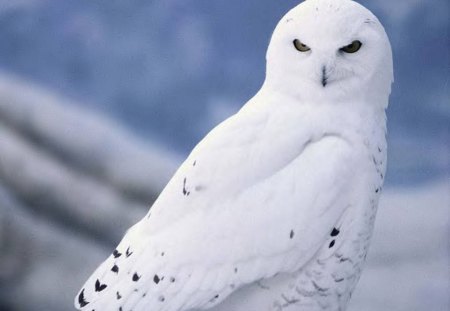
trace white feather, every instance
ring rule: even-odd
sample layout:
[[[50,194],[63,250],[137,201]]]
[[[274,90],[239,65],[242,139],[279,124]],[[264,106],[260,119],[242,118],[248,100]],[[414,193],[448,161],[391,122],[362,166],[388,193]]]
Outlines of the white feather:
[[[385,121],[384,110],[391,81],[390,62],[380,75],[374,66],[390,60],[389,42],[376,18],[364,8],[348,0],[308,0],[287,14],[277,26],[269,47],[267,78],[262,88],[239,112],[215,128],[198,144],[167,185],[147,215],[126,234],[114,254],[101,265],[84,286],[75,303],[81,310],[158,310],[176,311],[212,308],[225,300],[240,310],[276,310],[298,304],[310,310],[321,307],[327,310],[344,307],[357,280],[372,228],[373,218],[385,168]],[[336,51],[357,34],[363,41],[365,50],[354,56],[337,56]],[[302,40],[310,40],[311,54],[303,56],[291,46],[292,39],[303,34]],[[330,68],[327,89],[317,74],[316,68]],[[379,98],[369,97],[384,87],[384,91]],[[346,262],[352,262],[349,272],[343,268]],[[336,29],[343,32],[338,39],[334,37]],[[352,26],[339,24],[350,19]],[[310,35],[315,32],[321,33],[320,39]],[[223,310],[227,304],[220,304],[217,310]],[[314,28],[304,30],[302,23]],[[259,301],[257,309],[250,301]],[[380,52],[382,46],[389,50]],[[325,53],[330,48],[334,54]],[[376,24],[365,23],[369,19]],[[366,64],[368,56],[372,64]],[[353,262],[348,256],[355,256]]]

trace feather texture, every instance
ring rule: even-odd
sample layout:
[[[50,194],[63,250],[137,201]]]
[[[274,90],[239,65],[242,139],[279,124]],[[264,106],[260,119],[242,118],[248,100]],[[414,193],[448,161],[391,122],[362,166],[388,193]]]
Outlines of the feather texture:
[[[343,310],[358,279],[370,239],[377,204],[385,173],[386,153],[384,108],[392,79],[389,65],[380,73],[371,65],[364,63],[367,59],[379,65],[390,58],[390,50],[380,53],[377,47],[390,46],[381,26],[370,12],[349,0],[308,0],[287,14],[277,26],[269,47],[267,79],[261,89],[239,112],[216,127],[197,145],[170,181],[146,216],[128,231],[114,252],[93,274],[76,297],[74,305],[81,310],[181,311],[210,309],[221,310],[294,310],[300,306],[305,310]],[[305,56],[290,45],[305,21],[311,28],[325,36],[328,30],[333,39],[320,44],[311,39]],[[336,52],[357,33],[369,48],[351,59]],[[342,42],[333,42],[336,28],[344,32]],[[356,17],[361,29],[342,24]],[[312,70],[303,72],[297,63],[308,69],[317,67],[319,76]],[[384,86],[384,90],[380,97],[370,97]],[[326,49],[331,49],[333,54],[325,54]],[[365,23],[369,17],[375,23]],[[377,48],[372,53],[371,44]]]

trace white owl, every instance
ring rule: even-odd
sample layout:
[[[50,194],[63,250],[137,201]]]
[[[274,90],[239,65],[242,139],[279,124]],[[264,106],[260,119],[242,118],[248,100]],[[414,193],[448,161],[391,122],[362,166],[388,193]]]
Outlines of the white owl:
[[[380,22],[370,11],[350,0],[306,0],[285,15],[275,29],[268,49],[266,78],[259,92],[237,113],[212,130],[194,149],[170,181],[146,216],[129,230],[110,257],[100,265],[75,298],[75,306],[80,310],[161,311],[214,310],[233,311],[306,310],[344,310],[360,274],[369,244],[386,165],[386,110],[393,76],[392,54],[388,38]]]

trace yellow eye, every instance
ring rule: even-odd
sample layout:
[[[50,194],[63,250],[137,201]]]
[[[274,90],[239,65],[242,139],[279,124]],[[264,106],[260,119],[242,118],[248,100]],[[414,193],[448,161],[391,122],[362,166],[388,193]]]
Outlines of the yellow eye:
[[[297,50],[301,52],[305,52],[310,51],[310,49],[307,45],[303,44],[300,40],[296,39],[293,42],[294,46]]]
[[[340,51],[347,53],[354,53],[360,50],[362,44],[359,40],[355,40],[350,44],[341,48]]]

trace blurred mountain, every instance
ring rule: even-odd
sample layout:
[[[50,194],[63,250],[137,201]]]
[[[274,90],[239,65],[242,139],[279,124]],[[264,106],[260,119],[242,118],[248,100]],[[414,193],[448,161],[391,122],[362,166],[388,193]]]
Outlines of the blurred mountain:
[[[132,135],[117,123],[81,107],[68,99],[13,77],[0,75],[0,310],[73,310],[72,300],[83,279],[104,259],[122,237],[126,229],[143,217],[179,164],[178,158],[154,143],[146,143]]]
[[[158,141],[179,153],[186,154],[210,128],[235,111],[258,90],[264,78],[265,53],[271,33],[279,18],[300,1],[286,0],[281,2],[267,0],[225,1],[185,0],[151,1],[33,0],[10,1],[2,0],[0,4],[0,57],[0,68],[33,80],[75,99],[82,104],[103,112],[121,122],[145,139]],[[384,23],[393,43],[396,77],[389,114],[390,140],[390,160],[388,182],[399,184],[425,180],[449,172],[448,148],[450,116],[449,81],[449,2],[445,0],[423,1],[416,0],[380,1],[362,0]]]

